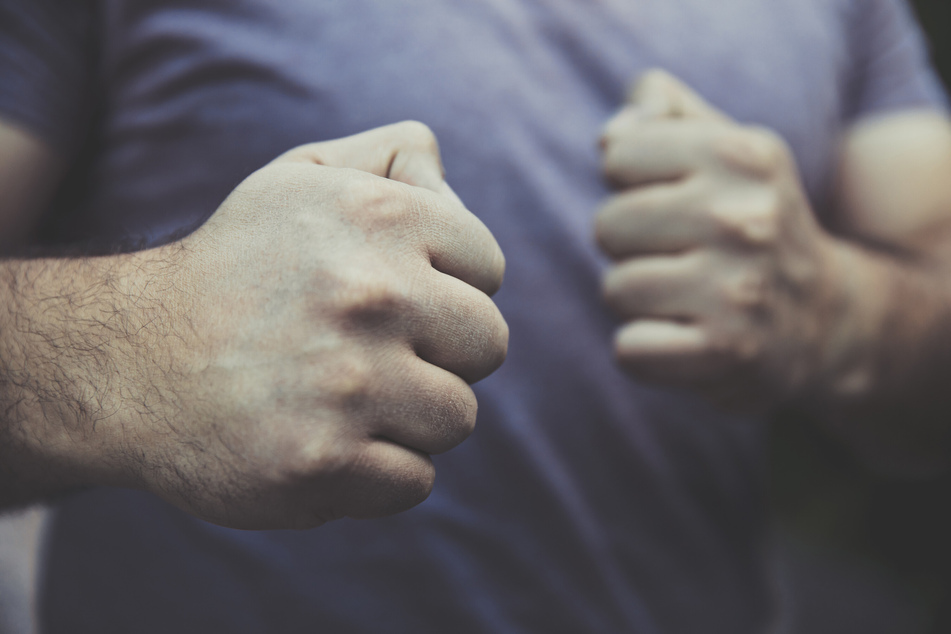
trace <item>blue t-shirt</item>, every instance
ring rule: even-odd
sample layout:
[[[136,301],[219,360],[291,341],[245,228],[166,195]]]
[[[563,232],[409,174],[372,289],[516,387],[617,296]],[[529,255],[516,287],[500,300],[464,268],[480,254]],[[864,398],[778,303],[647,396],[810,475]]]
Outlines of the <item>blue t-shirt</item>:
[[[47,550],[41,614],[47,632],[526,632],[748,633],[764,631],[777,614],[765,552],[768,532],[764,496],[764,422],[724,415],[691,395],[633,383],[615,367],[610,346],[614,322],[600,302],[599,281],[606,264],[592,241],[592,217],[608,192],[599,174],[598,130],[622,102],[628,84],[650,66],[666,67],[735,118],[775,128],[793,147],[813,205],[822,214],[832,181],[837,137],[856,118],[904,108],[938,106],[943,100],[909,13],[899,0],[384,0],[4,1],[0,7],[0,115],[25,127],[72,157],[76,166],[44,229],[44,240],[128,248],[170,241],[203,221],[242,178],[293,145],[342,136],[407,118],[426,122],[439,136],[449,183],[496,235],[508,259],[506,282],[496,299],[511,328],[510,358],[500,371],[475,387],[480,403],[478,429],[461,447],[435,459],[438,480],[431,498],[410,512],[378,521],[339,521],[309,532],[240,532],[203,523],[143,492],[102,489],[76,495],[59,503]]]

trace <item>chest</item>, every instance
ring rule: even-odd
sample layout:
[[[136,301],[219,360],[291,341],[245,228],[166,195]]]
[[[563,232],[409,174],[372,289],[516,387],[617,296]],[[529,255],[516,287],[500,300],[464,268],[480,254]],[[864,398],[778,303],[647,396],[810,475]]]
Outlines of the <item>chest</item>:
[[[402,119],[421,119],[439,134],[447,167],[463,181],[486,175],[487,166],[504,165],[500,178],[522,170],[525,178],[571,183],[580,196],[573,206],[587,214],[602,192],[594,142],[603,123],[622,102],[628,86],[643,70],[660,66],[681,77],[713,103],[740,120],[776,128],[794,148],[809,192],[820,200],[831,177],[831,162],[841,117],[848,56],[840,3],[826,0],[526,0],[330,0],[157,2],[113,0],[101,3],[103,112],[101,152],[97,158],[99,209],[137,204],[140,216],[166,219],[170,207],[191,218],[211,210],[243,177],[284,150],[301,143],[341,136]]]

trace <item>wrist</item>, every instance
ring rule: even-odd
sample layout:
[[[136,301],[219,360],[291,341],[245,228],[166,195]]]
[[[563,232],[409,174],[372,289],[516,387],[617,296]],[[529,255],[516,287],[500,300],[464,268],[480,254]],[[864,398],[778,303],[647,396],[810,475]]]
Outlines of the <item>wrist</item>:
[[[179,242],[127,255],[116,272],[109,308],[114,311],[113,326],[103,330],[102,347],[110,361],[99,375],[103,411],[110,416],[96,425],[97,433],[89,458],[104,462],[103,469],[95,471],[96,484],[146,489],[156,460],[156,447],[182,423],[183,414],[180,399],[184,378],[183,365],[197,348],[190,324],[186,298],[186,277],[182,274],[186,251]]]
[[[138,430],[155,405],[140,396],[154,389],[157,372],[148,366],[169,356],[162,344],[163,335],[175,333],[165,319],[162,298],[171,249],[100,258],[8,261],[2,271],[6,310],[0,316],[0,402],[4,406],[5,418],[1,423],[3,469],[0,501],[16,503],[93,485],[137,486],[135,459]]]
[[[836,275],[832,286],[836,309],[822,344],[822,365],[803,403],[821,425],[849,445],[864,462],[878,472],[906,477],[930,476],[947,468],[948,421],[947,387],[943,379],[951,344],[945,333],[951,318],[939,270],[925,263],[877,253],[842,241],[834,253]]]
[[[816,291],[814,331],[812,350],[813,367],[800,398],[815,407],[837,409],[867,399],[878,383],[875,344],[884,334],[883,329],[887,271],[875,256],[848,242],[826,235],[820,248],[821,271]]]

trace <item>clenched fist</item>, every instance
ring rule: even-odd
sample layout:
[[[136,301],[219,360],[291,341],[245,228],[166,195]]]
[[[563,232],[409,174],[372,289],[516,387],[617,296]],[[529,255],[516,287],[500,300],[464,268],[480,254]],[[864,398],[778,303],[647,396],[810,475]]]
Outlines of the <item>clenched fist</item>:
[[[714,109],[676,79],[661,72],[651,72],[640,82],[628,104],[607,124],[602,140],[605,175],[618,190],[598,214],[596,232],[601,248],[615,263],[604,279],[604,299],[625,322],[616,336],[616,351],[621,365],[637,378],[697,390],[719,402],[742,408],[770,403],[808,391],[832,336],[836,297],[827,284],[835,265],[831,237],[818,225],[800,181],[794,159],[783,140],[772,131],[740,125]]]
[[[129,385],[118,420],[123,420],[133,485],[156,493],[189,512],[216,523],[239,528],[311,527],[340,517],[368,518],[405,510],[428,497],[435,471],[429,456],[455,447],[474,430],[477,403],[469,384],[485,377],[501,364],[507,351],[507,326],[489,297],[501,284],[505,260],[487,228],[463,206],[444,181],[435,138],[422,124],[402,123],[340,140],[298,147],[247,178],[201,229],[183,241],[175,256],[174,276],[156,279],[171,320],[147,356],[124,367],[125,383],[147,386],[141,399]]]

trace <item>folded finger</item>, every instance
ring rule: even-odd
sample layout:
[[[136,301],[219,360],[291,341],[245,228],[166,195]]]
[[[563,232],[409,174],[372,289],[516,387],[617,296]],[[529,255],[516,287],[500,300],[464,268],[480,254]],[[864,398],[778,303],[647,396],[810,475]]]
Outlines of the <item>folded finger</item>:
[[[684,255],[637,258],[622,263],[611,269],[605,276],[603,287],[605,301],[621,318],[627,320],[652,317],[682,320],[692,320],[698,317],[711,302],[706,291],[709,286],[708,279],[704,274],[702,256],[696,252]]]
[[[708,214],[702,212],[703,200],[688,183],[655,185],[623,192],[611,197],[598,214],[595,225],[596,238],[604,253],[613,259],[623,259],[639,255],[677,253],[702,245],[711,234]]]
[[[603,142],[603,171],[608,181],[616,187],[632,187],[651,183],[680,180],[691,174],[708,160],[709,148],[709,132],[712,125],[720,125],[706,120],[658,119],[646,120],[632,108],[626,108],[607,126]]]
[[[474,393],[466,382],[454,374],[416,358],[406,366],[385,392],[377,397],[380,406],[374,409],[372,421],[368,421],[368,433],[374,438],[385,438],[395,443],[426,454],[439,454],[454,448],[472,433],[476,421],[477,403]]]
[[[679,117],[702,118],[724,121],[728,118],[704,99],[693,89],[677,77],[662,69],[653,69],[644,73],[629,93],[629,103],[643,112],[660,117]]]
[[[382,438],[367,442],[355,467],[349,474],[344,484],[336,489],[342,492],[334,505],[339,515],[358,519],[368,519],[386,516],[407,510],[424,501],[430,494],[435,478],[435,469],[430,458],[427,454]]]
[[[505,268],[505,259],[497,242],[485,224],[460,203],[454,193],[450,196],[446,193],[439,195],[417,188],[413,193],[420,217],[420,229],[424,234],[427,251],[433,267],[437,270],[465,282],[488,295],[494,294],[501,285]],[[446,184],[441,187],[451,192]]]
[[[412,336],[415,350],[420,358],[460,377],[468,383],[474,383],[495,371],[505,359],[508,343],[508,327],[497,307],[487,295],[451,276],[433,270],[429,306],[419,318]]]
[[[701,383],[707,383],[723,371],[722,362],[711,350],[704,332],[699,326],[668,321],[644,319],[632,322],[621,328],[615,338],[615,348],[619,365],[637,379],[678,387],[688,387]]]
[[[424,124],[413,121],[405,121],[365,131],[345,138],[302,145],[287,152],[276,160],[305,162],[333,167],[356,169],[411,185],[428,189],[435,192],[444,192],[444,173],[437,140],[433,132]]]

